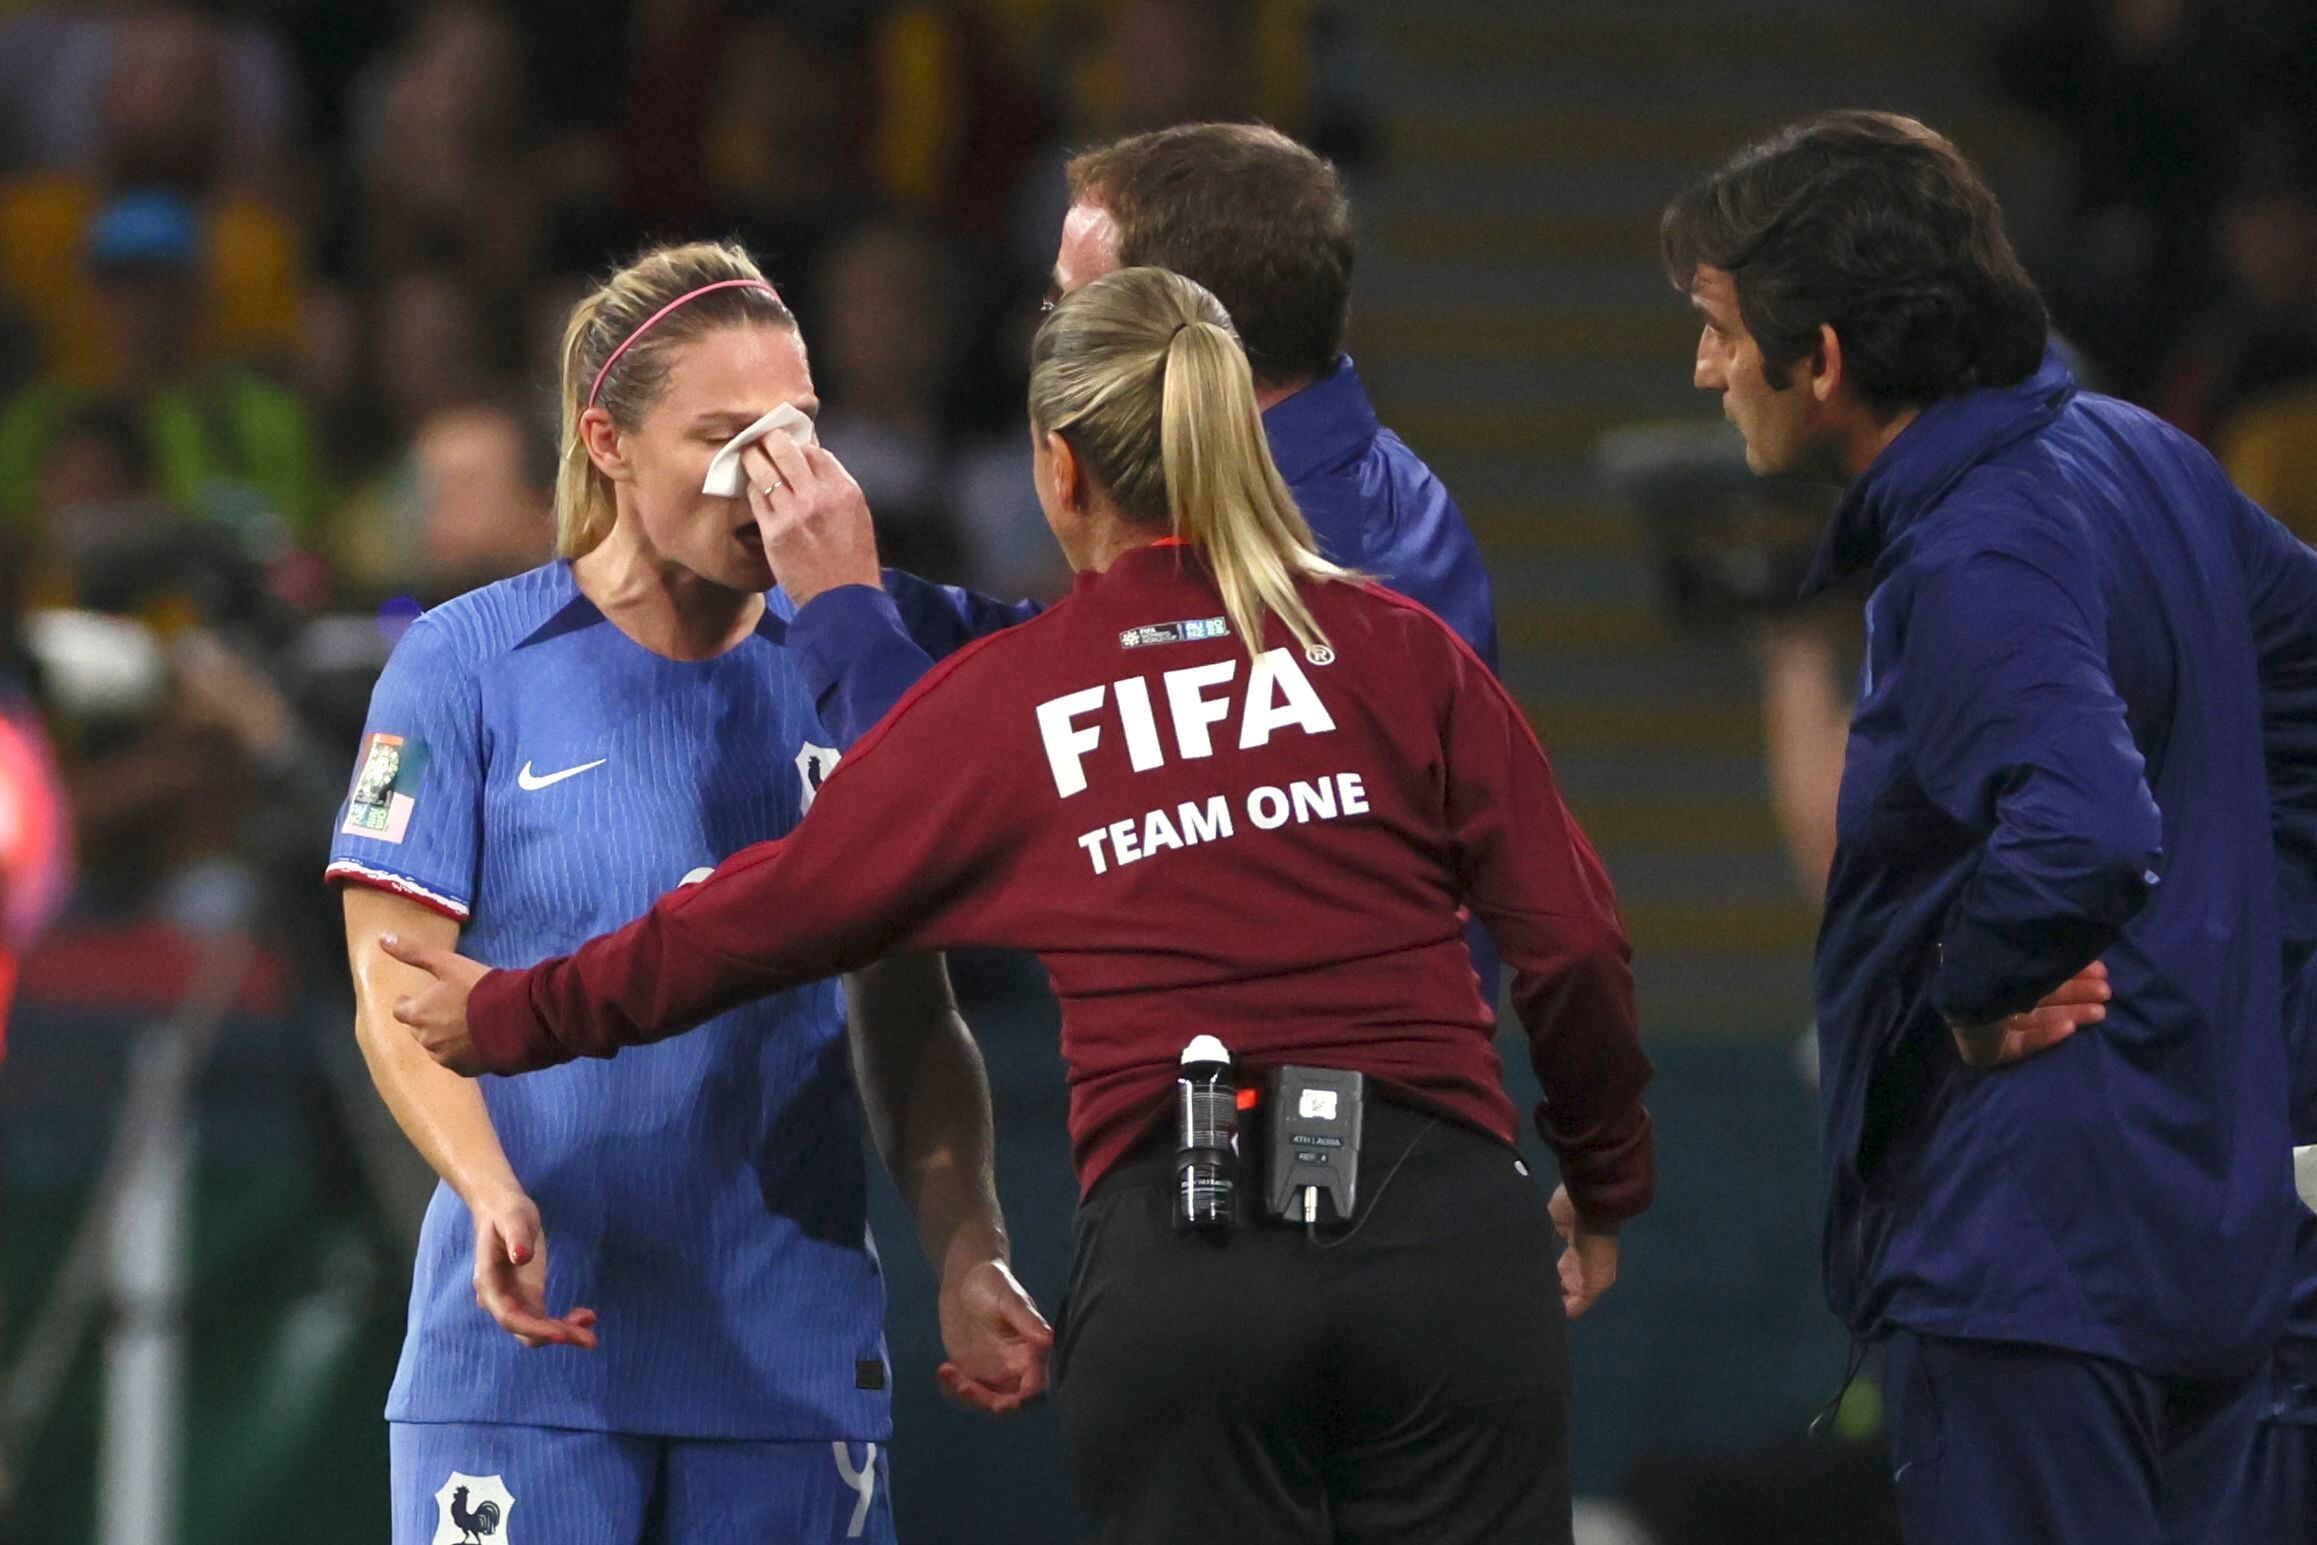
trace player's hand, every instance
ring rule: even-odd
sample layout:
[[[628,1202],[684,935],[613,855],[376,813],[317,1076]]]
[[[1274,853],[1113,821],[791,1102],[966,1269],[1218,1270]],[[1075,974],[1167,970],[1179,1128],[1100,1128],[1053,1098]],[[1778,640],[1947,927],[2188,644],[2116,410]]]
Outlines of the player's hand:
[[[1576,1210],[1565,1186],[1557,1187],[1549,1201],[1550,1218],[1566,1244],[1558,1264],[1565,1312],[1572,1321],[1579,1317],[1614,1284],[1618,1273],[1619,1247],[1616,1233],[1590,1227]]]
[[[473,1284],[478,1305],[527,1348],[566,1344],[593,1351],[597,1345],[595,1311],[578,1307],[560,1316],[548,1315],[545,1303],[547,1273],[545,1233],[535,1203],[522,1191],[508,1190],[481,1195],[470,1202],[475,1254]]]
[[[394,1017],[406,1026],[434,1060],[454,1072],[472,1077],[486,1071],[472,1043],[467,1018],[467,1005],[473,987],[490,969],[450,950],[405,943],[395,935],[381,935],[379,945],[391,958],[428,973],[435,980],[421,992],[399,998],[393,1006]]]
[[[1051,1328],[1004,1261],[986,1258],[946,1274],[939,1293],[939,1314],[947,1360],[936,1372],[942,1391],[960,1407],[1001,1416],[1012,1415],[1041,1399],[1047,1390],[1047,1359],[1054,1338]]]
[[[881,586],[882,578],[872,519],[863,491],[834,455],[819,446],[800,446],[784,434],[774,433],[745,447],[740,454],[749,505],[756,518],[768,563],[792,602],[800,607],[828,589],[851,584]]]
[[[2057,1045],[2071,1037],[2081,1027],[2103,1021],[2112,993],[2105,964],[2095,961],[2039,1002],[2035,1008],[1983,1027],[1950,1027],[1964,1063],[1981,1070],[2010,1065]]]

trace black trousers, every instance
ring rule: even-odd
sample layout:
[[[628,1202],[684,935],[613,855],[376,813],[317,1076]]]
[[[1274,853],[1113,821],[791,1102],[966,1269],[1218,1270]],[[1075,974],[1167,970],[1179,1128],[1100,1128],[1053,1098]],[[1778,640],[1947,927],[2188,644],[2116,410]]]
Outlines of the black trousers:
[[[1083,1205],[1055,1361],[1075,1493],[1103,1545],[1305,1545],[1567,1545],[1570,1539],[1568,1343],[1545,1193],[1502,1144],[1458,1123],[1371,1100],[1356,1213],[1350,1227],[1317,1233],[1265,1219],[1252,1183],[1241,1184],[1242,1224],[1232,1231],[1177,1233],[1172,1225],[1173,1133],[1167,1130],[1101,1181]]]

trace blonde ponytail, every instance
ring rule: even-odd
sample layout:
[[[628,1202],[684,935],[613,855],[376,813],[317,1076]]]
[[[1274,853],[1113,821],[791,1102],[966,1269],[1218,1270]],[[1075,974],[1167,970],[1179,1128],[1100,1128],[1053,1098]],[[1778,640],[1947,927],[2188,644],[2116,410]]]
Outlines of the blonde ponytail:
[[[672,352],[683,343],[718,328],[747,325],[795,327],[793,316],[745,249],[733,244],[696,243],[651,249],[617,272],[575,306],[566,328],[559,360],[559,456],[554,496],[557,557],[581,557],[609,535],[617,512],[609,479],[594,465],[579,427],[592,398],[622,428],[635,428],[663,388]]]
[[[556,556],[567,559],[580,557],[601,543],[612,528],[614,507],[609,480],[595,467],[579,431],[586,390],[594,371],[585,363],[588,346],[599,330],[607,289],[599,289],[579,301],[568,321],[560,352],[559,451],[553,498]]]
[[[1032,355],[1031,418],[1041,432],[1061,432],[1125,520],[1160,527],[1198,546],[1208,559],[1233,627],[1252,655],[1262,652],[1266,617],[1275,617],[1307,649],[1327,642],[1300,588],[1301,583],[1355,577],[1320,556],[1311,533],[1269,454],[1246,357],[1220,303],[1200,285],[1165,270],[1140,266],[1104,276],[1064,299],[1041,329]]]
[[[1317,554],[1313,536],[1270,456],[1254,394],[1250,367],[1233,333],[1213,322],[1199,319],[1179,326],[1168,346],[1160,426],[1161,462],[1179,535],[1205,549],[1234,628],[1259,653],[1263,615],[1272,614],[1308,649],[1327,642],[1298,588],[1298,577],[1340,577]]]

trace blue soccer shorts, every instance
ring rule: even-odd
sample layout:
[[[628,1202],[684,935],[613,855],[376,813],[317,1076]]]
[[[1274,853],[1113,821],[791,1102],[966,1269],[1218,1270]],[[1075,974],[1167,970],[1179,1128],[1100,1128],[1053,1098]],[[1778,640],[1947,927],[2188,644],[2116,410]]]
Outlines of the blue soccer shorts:
[[[889,1458],[883,1445],[852,1442],[755,1442],[661,1438],[582,1430],[492,1424],[391,1423],[393,1545],[884,1545],[894,1545]]]

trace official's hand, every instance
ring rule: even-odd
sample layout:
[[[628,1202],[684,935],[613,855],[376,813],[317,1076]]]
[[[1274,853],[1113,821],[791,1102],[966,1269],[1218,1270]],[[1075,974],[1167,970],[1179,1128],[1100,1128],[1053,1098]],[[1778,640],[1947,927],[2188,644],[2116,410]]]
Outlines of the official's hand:
[[[454,1072],[472,1077],[486,1071],[473,1046],[467,1020],[467,1005],[473,987],[490,969],[449,950],[404,943],[396,935],[381,935],[380,946],[391,958],[428,973],[435,980],[421,992],[398,999],[393,1007],[394,1018],[405,1025],[434,1060]]]
[[[547,1273],[545,1235],[535,1203],[521,1191],[504,1191],[478,1197],[470,1203],[475,1255],[473,1285],[478,1304],[502,1328],[528,1348],[565,1344],[593,1351],[597,1345],[595,1311],[578,1307],[561,1316],[548,1315],[545,1304]]]
[[[947,1273],[939,1291],[939,1314],[947,1360],[936,1372],[942,1391],[959,1406],[999,1416],[1012,1415],[1041,1399],[1047,1390],[1047,1359],[1054,1338],[1050,1327],[1004,1261],[985,1259]]]
[[[882,577],[871,514],[861,488],[833,454],[818,446],[799,446],[784,433],[772,433],[744,448],[740,455],[750,509],[756,517],[767,560],[792,602],[800,607],[824,591],[848,584],[881,585]]]
[[[1590,1228],[1574,1207],[1565,1186],[1556,1188],[1548,1205],[1553,1224],[1566,1244],[1558,1264],[1565,1311],[1572,1321],[1580,1316],[1613,1285],[1618,1275],[1619,1247],[1616,1232]]]
[[[2112,993],[2105,964],[2095,961],[2039,1002],[2035,1008],[1982,1027],[1950,1027],[1961,1056],[1968,1066],[1984,1069],[2010,1065],[2062,1043],[2083,1026],[2103,1021]]]

